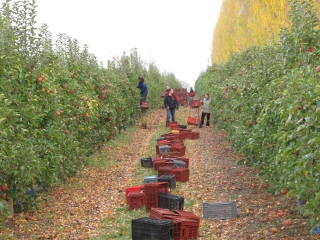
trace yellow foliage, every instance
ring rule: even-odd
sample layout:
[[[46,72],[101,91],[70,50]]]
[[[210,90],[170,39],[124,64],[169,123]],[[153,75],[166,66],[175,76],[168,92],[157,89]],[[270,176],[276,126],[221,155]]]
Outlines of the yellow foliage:
[[[220,15],[213,35],[211,63],[223,63],[228,60],[232,52],[241,52],[252,46],[263,46],[269,44],[274,40],[278,40],[281,28],[288,27],[289,23],[288,13],[289,11],[289,4],[288,0],[224,0],[220,10]],[[320,9],[320,0],[310,0],[315,4],[316,9]]]

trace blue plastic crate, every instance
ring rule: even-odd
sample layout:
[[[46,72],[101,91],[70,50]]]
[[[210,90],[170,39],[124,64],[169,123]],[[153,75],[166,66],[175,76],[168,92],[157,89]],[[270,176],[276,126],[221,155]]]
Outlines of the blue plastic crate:
[[[144,184],[150,183],[153,182],[157,182],[158,181],[158,177],[156,175],[154,176],[145,176],[144,179]]]

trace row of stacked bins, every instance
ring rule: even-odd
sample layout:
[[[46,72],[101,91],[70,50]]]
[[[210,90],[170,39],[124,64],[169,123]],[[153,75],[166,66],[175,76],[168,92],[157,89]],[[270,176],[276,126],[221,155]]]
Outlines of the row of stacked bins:
[[[153,157],[140,158],[141,166],[145,168],[152,168],[159,173],[155,176],[145,176],[142,185],[130,187],[126,189],[126,200],[130,210],[136,209],[145,206],[147,212],[150,212],[150,216],[132,220],[132,239],[172,239],[176,240],[193,239],[198,239],[199,231],[200,218],[191,212],[184,211],[184,197],[172,194],[171,190],[176,188],[176,182],[185,182],[189,181],[190,172],[189,165],[190,161],[189,158],[185,157],[186,149],[184,142],[185,139],[196,139],[200,137],[199,132],[194,132],[186,126],[180,125],[176,122],[170,124],[170,133],[163,134],[158,138],[155,151],[157,156]]]

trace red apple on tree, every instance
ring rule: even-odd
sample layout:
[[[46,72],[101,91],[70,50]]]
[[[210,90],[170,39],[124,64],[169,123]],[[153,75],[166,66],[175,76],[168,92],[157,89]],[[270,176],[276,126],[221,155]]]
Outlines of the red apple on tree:
[[[7,184],[2,184],[1,190],[4,191],[8,191],[8,187]]]
[[[282,188],[282,194],[285,195],[289,192],[288,191],[285,187],[283,190]]]
[[[317,71],[320,72],[320,64],[317,68]]]

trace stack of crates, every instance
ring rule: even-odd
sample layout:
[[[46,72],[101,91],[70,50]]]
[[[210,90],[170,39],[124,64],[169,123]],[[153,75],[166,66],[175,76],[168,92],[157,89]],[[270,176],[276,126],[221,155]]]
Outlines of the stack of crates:
[[[172,210],[183,210],[184,204],[184,197],[171,194],[168,194],[158,193],[158,207],[160,208]]]
[[[132,220],[132,240],[153,239],[173,240],[174,239],[174,235],[173,233],[174,229],[173,221],[171,220],[166,220],[154,219],[146,217],[141,218]]]
[[[153,182],[144,185],[145,193],[145,200],[146,210],[148,211],[153,207],[158,207],[158,192],[168,194],[169,192],[169,186],[167,182]]]

